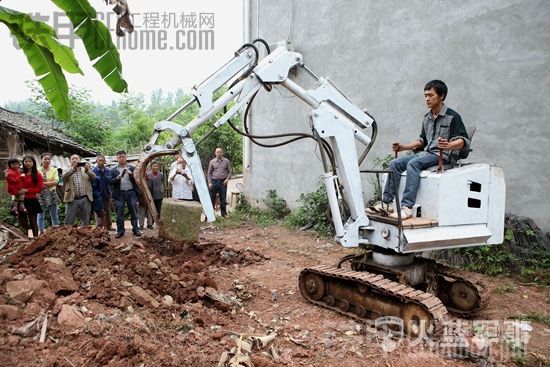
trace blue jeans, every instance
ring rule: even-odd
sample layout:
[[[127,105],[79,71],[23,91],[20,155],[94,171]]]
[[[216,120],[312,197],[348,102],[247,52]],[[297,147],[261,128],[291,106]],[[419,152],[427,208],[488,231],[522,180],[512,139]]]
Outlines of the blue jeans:
[[[126,206],[128,207],[131,219],[131,223],[133,232],[139,232],[138,221],[137,208],[136,210],[137,196],[135,190],[120,190],[120,196],[115,200],[116,204],[116,216],[117,234],[124,234],[125,230],[124,225],[124,210]]]
[[[416,197],[420,182],[420,175],[421,171],[438,164],[438,156],[427,152],[422,152],[418,154],[406,155],[392,160],[388,169],[394,172],[389,174],[386,182],[383,194],[382,201],[386,203],[392,202],[395,195],[395,190],[398,186],[402,172],[407,171],[404,193],[401,202],[401,206],[412,208],[416,201]]]
[[[59,223],[58,210],[58,203],[54,203],[47,207],[42,205],[42,213],[38,213],[38,227],[40,232],[43,232],[45,228],[45,223],[46,211],[49,210],[51,219],[51,224],[56,227]]]

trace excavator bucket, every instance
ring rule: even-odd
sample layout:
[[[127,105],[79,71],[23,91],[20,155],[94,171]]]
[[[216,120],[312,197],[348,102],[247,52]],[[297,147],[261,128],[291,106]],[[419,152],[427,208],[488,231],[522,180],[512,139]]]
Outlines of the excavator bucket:
[[[139,161],[135,169],[134,174],[134,179],[137,185],[142,193],[149,212],[152,218],[153,218],[157,221],[159,217],[159,212],[158,214],[155,206],[152,195],[148,187],[146,179],[147,168],[150,162],[154,159],[160,156],[173,155],[177,154],[180,150],[174,149],[172,150],[166,150],[159,152],[151,153],[151,154],[144,152],[141,153]]]

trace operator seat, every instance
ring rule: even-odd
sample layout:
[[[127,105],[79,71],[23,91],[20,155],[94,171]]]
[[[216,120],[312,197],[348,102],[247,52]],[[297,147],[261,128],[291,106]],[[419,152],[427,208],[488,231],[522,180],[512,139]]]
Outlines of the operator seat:
[[[455,162],[459,164],[460,167],[462,164],[462,159],[466,159],[468,157],[469,153],[473,151],[471,147],[472,140],[476,130],[476,127],[477,126],[473,125],[468,128],[467,127],[467,132],[469,140],[469,144],[465,145],[462,149],[458,150],[458,158]]]

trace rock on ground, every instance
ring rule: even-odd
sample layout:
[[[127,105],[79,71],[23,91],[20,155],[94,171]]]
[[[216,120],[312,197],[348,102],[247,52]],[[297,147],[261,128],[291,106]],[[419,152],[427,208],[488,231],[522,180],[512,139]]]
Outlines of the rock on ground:
[[[159,302],[154,299],[149,293],[142,288],[138,286],[134,286],[130,288],[130,292],[138,304],[145,306],[156,308],[160,306]]]
[[[6,292],[9,298],[15,301],[20,303],[24,303],[28,301],[37,290],[42,287],[46,286],[46,282],[42,280],[32,279],[25,279],[21,280],[18,280],[7,282],[6,287]]]
[[[16,320],[19,316],[19,309],[17,306],[11,305],[0,305],[0,319],[4,319],[9,321]]]
[[[202,208],[199,202],[186,201],[182,201],[170,199],[164,199],[160,218],[159,237],[169,240],[180,241],[188,243],[193,243],[198,242],[198,237],[200,229]]]
[[[62,305],[61,310],[58,315],[57,318],[58,323],[66,328],[71,331],[79,328],[83,326],[85,322],[84,318],[81,312],[77,310],[76,306],[66,305]]]

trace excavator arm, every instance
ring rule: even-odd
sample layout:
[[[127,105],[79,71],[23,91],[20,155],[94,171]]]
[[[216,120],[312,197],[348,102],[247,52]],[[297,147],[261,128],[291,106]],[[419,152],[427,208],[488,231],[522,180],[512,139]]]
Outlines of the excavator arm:
[[[323,179],[327,190],[337,241],[347,247],[354,247],[367,242],[358,233],[369,225],[369,220],[365,213],[364,202],[357,155],[356,141],[366,145],[371,144],[371,138],[362,131],[370,127],[375,120],[358,107],[333,83],[327,78],[318,78],[305,65],[301,54],[279,47],[259,61],[258,49],[251,44],[245,44],[237,51],[232,59],[204,81],[192,89],[193,98],[165,120],[157,122],[151,139],[142,152],[135,176],[138,184],[144,193],[148,208],[154,217],[157,213],[145,181],[146,168],[151,160],[162,155],[177,154],[180,144],[182,157],[186,160],[194,178],[198,195],[208,221],[215,221],[214,210],[210,199],[206,180],[197,151],[193,135],[197,128],[210,121],[219,111],[224,110],[224,114],[214,122],[214,128],[218,128],[251,102],[258,91],[263,87],[269,88],[274,85],[282,86],[298,97],[312,108],[309,119],[313,137],[319,142],[322,154],[324,170]],[[316,87],[310,90],[306,90],[289,78],[289,73],[296,68],[303,68],[316,82]],[[194,103],[199,105],[198,115],[185,126],[176,123],[171,120]],[[343,222],[338,198],[343,198],[349,210],[349,218]],[[174,134],[167,144],[157,144],[159,136],[168,131]],[[229,84],[227,91],[214,101],[214,92]],[[331,162],[329,162],[324,150],[330,152]]]

